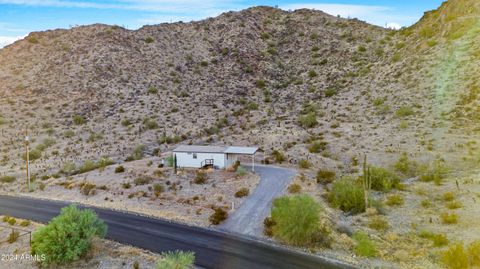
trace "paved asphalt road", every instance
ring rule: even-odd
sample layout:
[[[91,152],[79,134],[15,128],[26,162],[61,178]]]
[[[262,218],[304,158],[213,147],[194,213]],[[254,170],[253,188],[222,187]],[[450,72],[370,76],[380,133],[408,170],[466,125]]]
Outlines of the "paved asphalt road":
[[[273,200],[277,197],[283,194],[287,186],[293,179],[296,173],[295,171],[291,169],[268,166],[259,166],[261,165],[255,167],[255,172],[260,176],[261,180],[256,188],[246,199],[236,211],[231,214],[225,223],[220,226],[219,229],[231,232],[252,236],[261,236],[263,233],[263,222],[266,217],[269,216]],[[251,169],[250,165],[245,167]]]
[[[309,268],[316,269],[354,268],[344,264],[280,247],[271,245],[250,239],[197,227],[193,227],[129,213],[97,208],[93,208],[97,213],[108,225],[108,238],[118,242],[128,244],[156,252],[171,250],[188,250],[196,252],[196,264],[204,268],[235,269],[271,268],[280,269],[305,269]],[[59,214],[60,209],[68,204],[63,202],[4,196],[0,196],[0,214],[46,223],[53,217]]]

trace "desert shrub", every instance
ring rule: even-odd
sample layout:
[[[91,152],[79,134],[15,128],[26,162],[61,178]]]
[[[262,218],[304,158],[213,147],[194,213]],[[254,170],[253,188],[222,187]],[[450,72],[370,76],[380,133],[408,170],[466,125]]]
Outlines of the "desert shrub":
[[[83,173],[89,172],[94,170],[97,169],[97,164],[90,160],[87,160],[80,166],[79,171],[80,174]]]
[[[369,220],[368,227],[377,230],[386,230],[389,228],[389,224],[387,220],[384,218],[380,216],[374,216]]]
[[[458,216],[456,215],[458,214],[445,212],[440,215],[440,219],[441,218],[443,224],[445,224],[449,225],[458,223]]]
[[[470,263],[473,267],[480,267],[480,240],[478,240],[473,242],[468,246],[467,251]]]
[[[408,106],[403,106],[396,110],[395,115],[398,117],[402,117],[402,118],[414,115],[414,112],[412,108]]]
[[[293,183],[295,184],[291,184],[288,188],[289,193],[293,194],[298,193],[301,191],[301,186],[299,184]]]
[[[312,153],[319,153],[325,150],[327,145],[327,143],[323,141],[319,141],[312,143],[308,148],[309,152]]]
[[[280,163],[284,162],[286,158],[285,157],[283,153],[277,150],[273,150],[272,155],[277,163]]]
[[[103,157],[99,159],[96,164],[97,168],[100,168],[101,169],[113,164],[115,163],[109,158],[107,157]]]
[[[158,129],[159,126],[157,121],[156,121],[152,119],[148,119],[148,118],[144,120],[143,123],[146,129],[151,130]]]
[[[140,145],[136,146],[132,153],[129,157],[127,157],[126,161],[133,161],[142,159],[144,155],[143,154],[144,149],[145,151],[145,146],[143,145]]]
[[[74,116],[73,117],[73,123],[76,125],[82,125],[86,123],[86,119],[82,116],[80,115],[76,115]]]
[[[389,191],[393,188],[394,188],[399,185],[399,180],[397,176],[394,174],[383,168],[379,167],[372,166],[370,167],[371,183],[371,187],[373,190],[384,191]]]
[[[301,169],[309,169],[311,167],[311,163],[307,160],[305,159],[301,159],[303,160],[300,160],[298,164]]]
[[[122,188],[126,189],[130,189],[131,188],[131,184],[129,182],[126,182],[122,183]]]
[[[125,119],[121,121],[121,125],[125,127],[127,127],[131,125],[132,123],[129,119]]]
[[[15,181],[16,179],[16,177],[12,176],[1,176],[0,178],[0,182],[7,183],[11,183]]]
[[[16,242],[20,235],[18,231],[12,230],[7,239],[7,242],[10,244],[14,243],[15,242]]]
[[[11,218],[13,218],[7,215],[6,215],[2,217],[2,221],[6,223],[8,223],[9,219]]]
[[[149,36],[150,37],[147,37],[144,39],[145,43],[149,44],[154,42],[154,38]]]
[[[441,253],[441,259],[445,266],[450,269],[464,269],[469,268],[469,260],[463,244],[464,243],[456,243],[448,248],[447,250]]]
[[[75,163],[71,162],[66,162],[62,167],[60,171],[60,172],[64,174],[69,175],[73,174],[76,170],[76,166]]]
[[[176,252],[170,252],[162,253],[163,259],[157,262],[157,264],[156,268],[159,269],[192,269],[195,259],[195,254],[192,252],[174,251]]]
[[[102,238],[106,235],[107,226],[97,216],[92,210],[80,210],[74,204],[62,209],[60,215],[52,219],[47,226],[40,228],[32,234],[32,238],[31,247],[32,255],[45,255],[45,259],[40,262],[42,266],[46,266],[58,264],[66,264],[77,260],[84,256],[90,249],[92,241],[96,236]]]
[[[266,219],[265,217],[263,224],[264,222],[264,231],[263,231],[266,236],[273,236],[273,228],[276,224],[276,223],[271,217],[267,217]]]
[[[449,241],[446,236],[445,234],[437,234],[430,232],[426,231],[423,231],[419,233],[419,237],[432,241],[434,247],[440,247],[448,245]]]
[[[376,246],[374,242],[373,241],[369,239],[368,235],[362,232],[356,232],[353,236],[353,238],[356,243],[355,248],[355,252],[358,256],[369,257],[375,257],[377,254]]]
[[[365,196],[363,188],[351,178],[345,177],[339,180],[338,180],[333,183],[333,187],[328,196],[329,200],[332,204],[334,206],[340,209],[345,212],[350,212],[354,214],[363,212],[365,209]]]
[[[249,195],[249,189],[247,188],[242,188],[235,193],[235,197],[240,198],[244,197]]]
[[[205,184],[207,182],[208,178],[207,173],[203,171],[197,171],[194,181],[195,184]]]
[[[237,176],[242,177],[246,176],[248,172],[247,171],[244,167],[240,166],[239,165],[236,169],[236,172]]]
[[[122,166],[117,166],[115,169],[115,173],[118,173],[116,174],[120,173],[124,173],[125,172],[125,168]]]
[[[95,194],[96,185],[92,183],[87,182],[83,182],[80,187],[80,191],[82,194],[86,196]]]
[[[451,192],[446,192],[442,194],[441,199],[446,202],[449,202],[455,200],[456,196],[455,193]]]
[[[419,174],[420,174],[419,179],[424,182],[435,182],[438,186],[442,181],[447,175],[449,171],[448,167],[446,166],[444,161],[440,159],[437,159],[427,166],[423,167],[422,168]]]
[[[311,78],[313,78],[319,75],[317,73],[315,70],[311,70],[308,72],[308,76]]]
[[[316,179],[317,183],[324,184],[326,184],[330,183],[334,181],[336,177],[336,173],[333,171],[321,169],[317,172]]]
[[[156,87],[152,86],[150,86],[147,91],[149,95],[150,94],[156,94],[158,93],[158,89]]]
[[[29,226],[31,222],[28,220],[24,220],[20,222],[20,226],[25,227]]]
[[[331,88],[327,88],[325,91],[325,96],[327,97],[331,97],[337,94],[337,90],[336,88],[330,87]]]
[[[153,179],[150,177],[146,176],[142,176],[140,177],[139,177],[134,180],[134,184],[138,186],[141,185],[145,185],[150,183]]]
[[[153,189],[155,194],[157,197],[161,195],[160,194],[164,191],[164,188],[162,184],[157,183],[153,185]]]
[[[140,265],[138,261],[135,261],[132,266],[133,268],[134,269],[140,269]]]
[[[430,200],[428,199],[423,200],[421,202],[421,206],[425,208],[431,207],[432,204]]]
[[[13,226],[14,225],[16,224],[16,219],[12,217],[10,217],[7,222],[8,224]]]
[[[397,161],[394,165],[394,166],[395,171],[407,176],[415,176],[416,170],[415,172],[416,167],[416,163],[414,161],[410,161],[407,154],[403,152]]]
[[[315,127],[318,123],[316,115],[314,112],[312,112],[305,115],[301,115],[298,120],[300,126],[301,126],[305,128],[311,128]]]
[[[318,203],[314,201],[312,197],[307,195],[297,195],[292,197],[285,196],[278,198],[273,201],[273,206],[271,212],[272,220],[276,223],[273,227],[273,235],[280,240],[289,244],[299,246],[309,245],[315,242],[320,231],[319,226],[321,206]]]
[[[218,225],[224,221],[228,218],[228,213],[223,209],[219,207],[214,209],[214,212],[209,218],[210,223],[214,225]]]
[[[404,203],[404,199],[401,195],[395,194],[387,197],[387,199],[385,203],[386,205],[394,207],[395,206],[402,206]]]
[[[33,161],[41,158],[42,154],[42,151],[36,148],[35,148],[31,150],[30,149],[28,156],[30,161]],[[24,153],[22,154],[22,158],[25,162],[27,158],[26,156],[26,153]]]

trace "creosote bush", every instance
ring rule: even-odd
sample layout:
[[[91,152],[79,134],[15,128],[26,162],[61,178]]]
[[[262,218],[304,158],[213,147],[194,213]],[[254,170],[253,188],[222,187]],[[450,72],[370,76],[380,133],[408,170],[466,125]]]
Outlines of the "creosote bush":
[[[80,259],[89,251],[92,241],[95,237],[103,238],[107,232],[107,227],[97,216],[92,210],[80,210],[74,204],[62,209],[60,215],[52,219],[47,226],[39,228],[32,236],[32,244],[31,242],[32,255],[44,255],[45,259],[40,262],[42,266],[46,266],[67,264]]]
[[[192,269],[195,259],[195,253],[193,252],[176,251],[174,252],[166,252],[162,253],[163,259],[158,261],[157,264],[156,268],[159,269]]]
[[[398,206],[402,206],[404,203],[404,199],[401,195],[395,194],[387,197],[387,199],[385,203],[386,205],[394,207]]]
[[[317,183],[322,184],[326,184],[331,183],[335,180],[336,176],[336,173],[333,171],[321,169],[317,171],[316,179]]]
[[[355,253],[360,256],[367,257],[375,257],[377,254],[376,246],[374,242],[370,239],[369,239],[368,235],[363,232],[356,232],[353,236],[353,238],[356,243],[355,249]]]
[[[365,194],[363,188],[356,181],[348,177],[344,177],[334,182],[331,190],[328,195],[328,198],[332,205],[340,209],[345,212],[349,212],[355,214],[360,213],[365,211]]]
[[[320,213],[322,208],[318,203],[314,201],[312,197],[307,195],[298,195],[290,197],[285,196],[275,199],[273,203],[273,207],[271,211],[271,216],[272,220],[275,224],[272,228],[273,236],[286,243],[297,246],[306,246],[311,245],[317,241],[322,239],[321,237],[327,236],[326,232],[322,231],[320,228]]]

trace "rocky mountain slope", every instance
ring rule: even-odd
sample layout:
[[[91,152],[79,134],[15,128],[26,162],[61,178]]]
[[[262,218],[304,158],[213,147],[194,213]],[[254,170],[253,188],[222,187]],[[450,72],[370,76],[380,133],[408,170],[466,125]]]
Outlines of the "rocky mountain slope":
[[[165,151],[177,143],[259,145],[271,161],[284,161],[294,164],[306,158],[317,168],[326,167],[348,172],[354,171],[359,154],[368,153],[373,163],[388,164],[404,151],[422,160],[432,159],[439,155],[450,162],[470,160],[476,164],[478,82],[474,76],[479,48],[476,42],[478,5],[475,1],[456,0],[447,2],[439,10],[428,13],[415,26],[399,31],[388,30],[359,21],[333,17],[320,11],[304,10],[289,12],[267,7],[256,7],[197,22],[154,25],[131,31],[116,26],[100,25],[83,26],[70,29],[32,33],[23,40],[0,50],[0,173],[12,173],[22,168],[23,130],[28,126],[36,152],[34,170],[38,174],[57,171],[70,160],[79,165],[105,155],[114,160],[125,160],[136,149],[150,155]]]

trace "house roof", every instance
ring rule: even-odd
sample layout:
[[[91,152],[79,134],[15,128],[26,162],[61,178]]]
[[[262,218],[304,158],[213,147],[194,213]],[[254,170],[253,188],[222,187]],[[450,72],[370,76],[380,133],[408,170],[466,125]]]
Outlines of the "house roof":
[[[242,147],[232,146],[228,147],[216,146],[208,146],[188,145],[181,145],[179,146],[172,151],[175,152],[180,152],[203,153],[215,153],[238,154],[242,154],[251,155],[258,151],[258,147]]]
[[[224,153],[226,147],[216,146],[207,146],[189,145],[181,145],[179,146],[172,151],[175,152],[183,152],[202,153]]]
[[[255,154],[258,150],[258,147],[245,147],[229,146],[224,152],[224,153],[235,154],[244,154],[251,155]]]

